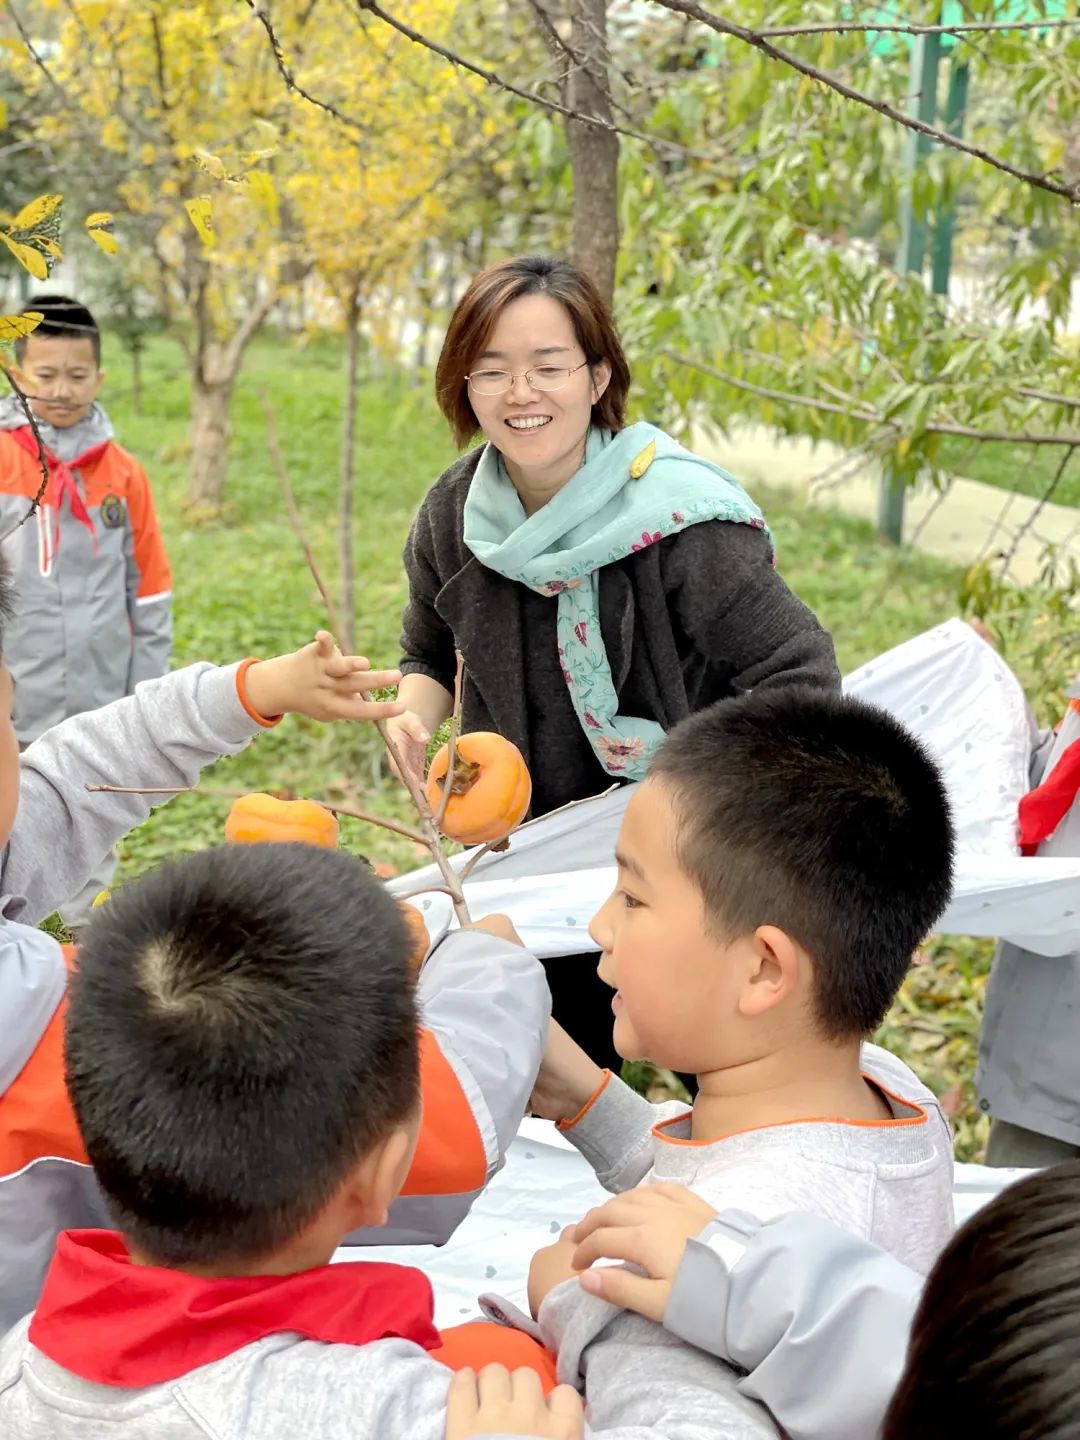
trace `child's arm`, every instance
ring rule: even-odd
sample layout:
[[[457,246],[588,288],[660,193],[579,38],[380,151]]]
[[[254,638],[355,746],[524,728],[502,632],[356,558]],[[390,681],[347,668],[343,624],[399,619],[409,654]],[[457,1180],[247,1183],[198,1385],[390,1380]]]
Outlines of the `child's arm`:
[[[132,647],[127,689],[129,696],[143,680],[158,678],[168,672],[172,646],[172,576],[147,477],[143,468],[132,461],[133,471],[128,496],[127,574],[126,581],[129,622],[131,626]]]
[[[421,973],[418,990],[423,1026],[421,1053],[422,1129],[412,1168],[385,1228],[354,1231],[346,1244],[443,1244],[467,1215],[473,1203],[504,1162],[506,1150],[516,1134],[539,1066],[550,1010],[550,995],[541,964],[520,945],[507,918],[492,915],[469,930],[451,932],[433,951]]]
[[[330,636],[322,632],[316,641],[291,655],[221,668],[200,663],[143,684],[135,695],[69,719],[42,736],[22,756],[19,812],[0,867],[0,890],[11,898],[4,907],[8,918],[34,924],[80,887],[109,847],[147,816],[163,797],[140,794],[91,793],[86,787],[94,784],[183,790],[195,783],[202,768],[222,756],[236,753],[287,712],[306,714],[318,720],[379,718],[398,713],[398,705],[373,703],[363,698],[368,690],[396,683],[397,672],[372,672],[359,657],[341,657]]]
[[[677,1185],[645,1186],[593,1210],[576,1228],[578,1268],[600,1259],[620,1260],[637,1268],[608,1267],[583,1270],[581,1283],[592,1295],[661,1323],[676,1336],[748,1371],[739,1391],[764,1403],[793,1440],[860,1440],[877,1433],[904,1365],[908,1333],[922,1287],[921,1277],[880,1249],[812,1215],[788,1214],[763,1223],[739,1211],[726,1210],[718,1216],[702,1200]]]
[[[534,1113],[557,1122],[559,1128],[592,1165],[602,1186],[616,1193],[639,1184],[653,1163],[651,1132],[656,1124],[689,1111],[682,1102],[651,1103],[623,1083],[621,1079],[596,1065],[556,1021],[551,1022],[541,1067],[530,1103]]]

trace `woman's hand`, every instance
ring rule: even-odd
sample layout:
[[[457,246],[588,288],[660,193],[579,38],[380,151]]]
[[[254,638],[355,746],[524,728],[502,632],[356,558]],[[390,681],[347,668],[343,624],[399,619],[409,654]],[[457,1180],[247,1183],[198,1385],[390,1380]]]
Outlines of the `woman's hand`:
[[[413,710],[405,710],[386,722],[385,731],[395,745],[408,776],[419,786],[423,785],[425,775],[427,747],[431,737],[419,716]],[[404,784],[406,779],[391,755],[390,766],[392,773]]]
[[[459,1371],[451,1382],[448,1394],[446,1440],[468,1440],[472,1437],[487,1435],[535,1436],[547,1440],[582,1440],[584,1429],[582,1402],[576,1391],[568,1385],[557,1386],[547,1397],[543,1395],[539,1376],[530,1369],[518,1369],[511,1373],[502,1365],[488,1365],[477,1376],[471,1368]]]

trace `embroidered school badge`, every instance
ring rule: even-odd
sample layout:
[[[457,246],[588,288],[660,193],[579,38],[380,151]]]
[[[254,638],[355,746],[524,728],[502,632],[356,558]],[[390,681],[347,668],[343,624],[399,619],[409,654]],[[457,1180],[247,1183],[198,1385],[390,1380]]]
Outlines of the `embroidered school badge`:
[[[122,528],[126,523],[127,516],[125,504],[119,497],[110,494],[103,498],[100,507],[100,515],[103,525],[107,528]]]

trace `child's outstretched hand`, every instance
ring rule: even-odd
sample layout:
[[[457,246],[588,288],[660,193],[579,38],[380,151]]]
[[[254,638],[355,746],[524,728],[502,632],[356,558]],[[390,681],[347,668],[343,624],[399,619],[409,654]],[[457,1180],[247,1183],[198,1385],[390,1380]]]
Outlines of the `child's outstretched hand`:
[[[661,1323],[688,1239],[695,1238],[716,1216],[714,1209],[684,1187],[664,1182],[639,1186],[590,1211],[571,1233],[576,1244],[572,1266],[581,1272],[581,1288],[616,1305]],[[644,1277],[617,1266],[589,1269],[597,1260],[630,1262],[645,1271]]]
[[[485,1366],[478,1376],[469,1368],[456,1373],[449,1388],[447,1412],[446,1440],[467,1440],[471,1437],[487,1435],[535,1436],[550,1440],[582,1440],[584,1429],[582,1402],[576,1391],[568,1385],[559,1385],[545,1398],[538,1374],[528,1368],[510,1372],[502,1365]]]
[[[319,630],[314,641],[293,653],[253,664],[247,672],[244,681],[249,704],[267,720],[287,713],[303,714],[319,721],[377,721],[401,714],[406,707],[398,701],[372,701],[365,698],[370,691],[399,684],[402,675],[396,670],[373,671],[366,657],[343,656],[331,634]]]

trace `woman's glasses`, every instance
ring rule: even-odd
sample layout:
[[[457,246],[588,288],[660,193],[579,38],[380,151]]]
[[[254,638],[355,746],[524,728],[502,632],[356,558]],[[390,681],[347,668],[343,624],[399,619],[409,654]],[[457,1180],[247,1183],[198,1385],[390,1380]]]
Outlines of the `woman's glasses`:
[[[512,388],[515,379],[523,376],[531,389],[542,392],[557,391],[567,385],[572,375],[590,363],[586,361],[574,367],[539,366],[523,372],[512,372],[496,369],[482,369],[464,376],[473,393],[492,396],[504,394]]]

